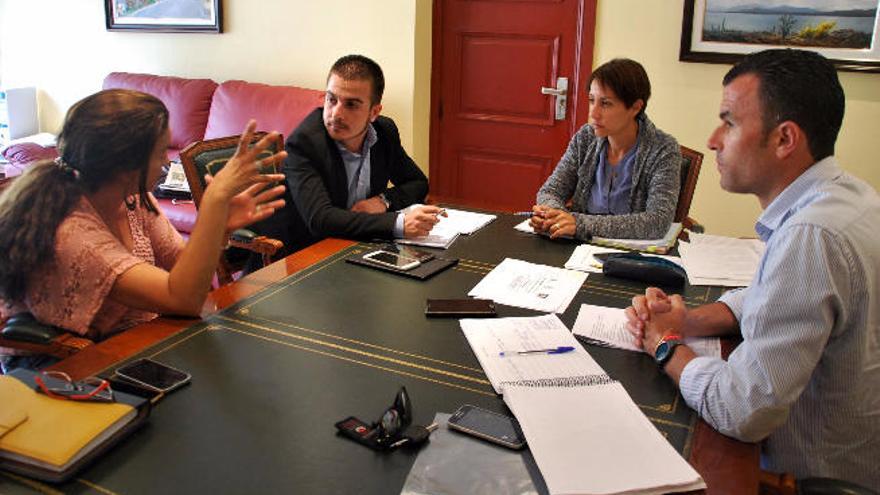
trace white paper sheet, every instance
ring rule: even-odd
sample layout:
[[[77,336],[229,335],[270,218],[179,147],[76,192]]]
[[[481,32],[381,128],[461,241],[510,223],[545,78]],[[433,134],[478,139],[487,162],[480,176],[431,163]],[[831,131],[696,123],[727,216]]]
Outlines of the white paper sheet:
[[[547,312],[563,313],[587,278],[586,273],[506,258],[479,282],[468,294],[469,296],[490,299],[502,304]]]
[[[621,384],[613,383],[583,387],[530,387],[511,384],[505,387],[504,399],[517,418],[533,455],[551,494],[649,494],[701,489],[706,486],[699,475],[651,423],[629,396]]]
[[[764,250],[764,244],[758,239],[739,239],[721,236],[697,234],[690,234],[691,243],[679,243],[679,250],[691,285],[746,286],[750,283],[756,271]]]
[[[512,382],[551,380],[564,381],[588,376],[605,375],[604,371],[583,348],[555,314],[533,317],[521,317],[482,319],[461,319],[460,325],[467,340],[496,392],[501,393],[506,385]],[[536,354],[500,356],[501,352],[555,348],[561,346],[572,346],[575,350],[562,354]]]
[[[635,345],[631,335],[626,328],[626,318],[623,309],[606,307],[586,304],[582,304],[573,328],[573,334],[582,336],[593,341],[612,347],[639,352],[644,350]],[[685,338],[684,343],[699,356],[714,357],[721,358],[721,347],[719,338]]]
[[[496,215],[473,212],[448,208],[444,208],[447,214],[446,218],[441,216],[438,225],[445,225],[457,231],[462,234],[468,235],[472,234],[497,218]]]

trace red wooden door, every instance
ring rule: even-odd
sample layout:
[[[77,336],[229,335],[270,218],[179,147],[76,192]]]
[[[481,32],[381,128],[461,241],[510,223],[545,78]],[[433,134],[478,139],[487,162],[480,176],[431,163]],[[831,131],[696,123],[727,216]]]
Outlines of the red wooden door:
[[[596,0],[435,0],[434,7],[430,183],[432,200],[472,206],[512,210],[528,209],[534,202],[536,192],[563,154],[571,135],[587,118],[587,101],[584,88],[591,69]],[[569,79],[564,119],[557,120],[557,96],[542,94],[542,87],[556,88],[560,78]]]

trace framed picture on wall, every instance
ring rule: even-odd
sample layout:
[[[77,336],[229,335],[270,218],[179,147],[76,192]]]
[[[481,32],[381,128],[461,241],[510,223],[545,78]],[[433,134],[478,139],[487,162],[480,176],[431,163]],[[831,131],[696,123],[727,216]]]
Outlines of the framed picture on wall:
[[[106,25],[107,30],[169,32],[199,32],[222,33],[222,0],[104,0]]]
[[[745,54],[769,48],[796,48],[813,50],[828,58],[841,70],[872,72],[880,72],[880,18],[878,14],[879,0],[765,0],[759,3],[752,0],[685,0],[681,39],[680,61],[712,63],[737,63]]]

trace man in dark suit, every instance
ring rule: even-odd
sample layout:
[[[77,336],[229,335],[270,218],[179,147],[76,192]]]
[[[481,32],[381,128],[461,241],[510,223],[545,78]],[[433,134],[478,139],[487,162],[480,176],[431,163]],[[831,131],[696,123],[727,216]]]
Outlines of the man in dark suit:
[[[419,206],[404,212],[396,211],[424,201],[428,190],[427,178],[402,147],[397,127],[391,119],[380,116],[384,79],[381,69],[374,61],[359,55],[349,55],[338,59],[329,72],[324,106],[310,113],[286,140],[287,156],[284,167],[289,192],[288,205],[267,222],[261,232],[285,242],[284,255],[328,237],[363,239],[385,239],[418,237],[427,234],[437,222],[441,209],[433,206]]]

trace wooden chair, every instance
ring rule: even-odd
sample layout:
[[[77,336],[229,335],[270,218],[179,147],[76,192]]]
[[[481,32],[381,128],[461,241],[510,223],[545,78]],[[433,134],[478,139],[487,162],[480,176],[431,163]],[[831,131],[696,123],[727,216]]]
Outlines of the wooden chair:
[[[704,232],[704,227],[688,215],[703,159],[703,154],[695,150],[689,148],[682,145],[680,148],[683,159],[681,169],[681,186],[675,215],[673,221],[683,224],[683,238],[687,238],[684,230],[700,233]]]
[[[196,208],[198,209],[206,186],[205,175],[217,173],[235,153],[241,136],[227,137],[195,142],[189,145],[181,152],[180,157],[190,188]],[[264,265],[270,263],[272,258],[283,246],[281,241],[257,235],[245,229],[240,229],[232,234],[230,241],[231,246],[260,254]],[[218,280],[221,285],[233,281],[233,274],[240,270],[224,254],[220,261],[217,272]],[[266,158],[283,149],[283,138],[278,134],[270,147],[261,154],[259,158]],[[263,171],[276,173],[279,168],[279,164],[268,164]],[[252,144],[266,136],[265,132],[254,133]]]

